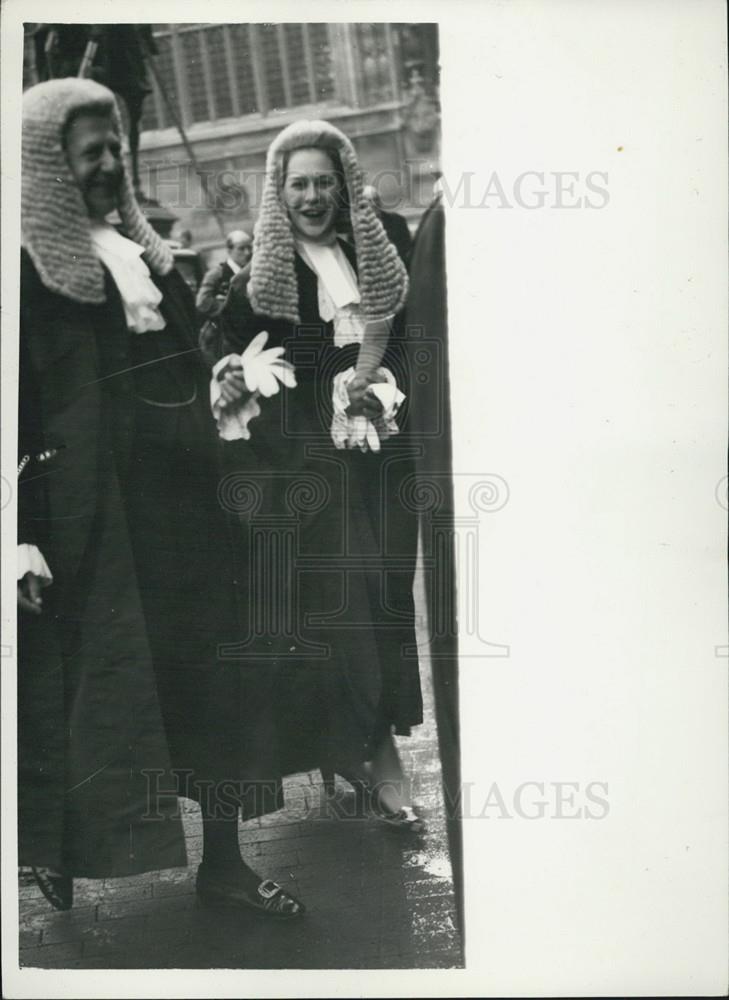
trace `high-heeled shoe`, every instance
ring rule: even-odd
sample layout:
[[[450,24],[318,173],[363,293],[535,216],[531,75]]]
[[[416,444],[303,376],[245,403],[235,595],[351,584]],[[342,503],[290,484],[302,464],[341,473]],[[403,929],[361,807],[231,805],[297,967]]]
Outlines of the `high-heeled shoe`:
[[[327,799],[331,804],[335,797],[335,774],[338,773],[353,787],[358,816],[370,815],[386,824],[390,828],[408,834],[419,836],[425,833],[427,829],[420,807],[416,805],[408,805],[394,811],[386,808],[381,800],[378,788],[372,785],[370,781],[358,775],[335,772],[331,767],[321,766],[320,770]]]
[[[372,798],[373,810],[374,815],[389,827],[406,834],[421,836],[428,830],[420,811],[420,807],[416,805],[402,807],[395,811],[386,810],[374,794]]]
[[[72,877],[59,874],[48,868],[38,867],[31,867],[31,871],[36,882],[45,897],[55,909],[62,911],[70,910],[73,905],[73,881]]]

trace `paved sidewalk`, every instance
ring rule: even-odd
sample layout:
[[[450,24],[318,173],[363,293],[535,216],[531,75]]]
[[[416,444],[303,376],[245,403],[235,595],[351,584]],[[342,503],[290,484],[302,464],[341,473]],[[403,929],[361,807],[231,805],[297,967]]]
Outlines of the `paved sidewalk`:
[[[421,668],[427,722],[399,743],[404,765],[413,778],[414,798],[425,806],[428,831],[422,841],[413,840],[373,819],[333,818],[322,803],[319,772],[298,775],[286,780],[287,809],[240,826],[240,840],[246,859],[263,876],[277,880],[305,901],[308,913],[299,921],[279,923],[251,914],[230,915],[204,909],[195,902],[194,876],[201,853],[202,831],[198,808],[191,802],[182,802],[190,868],[166,870],[123,879],[79,880],[75,883],[75,906],[70,912],[54,912],[31,880],[20,874],[20,965],[48,968],[344,968],[454,968],[462,965],[443,812],[429,664],[424,657]]]

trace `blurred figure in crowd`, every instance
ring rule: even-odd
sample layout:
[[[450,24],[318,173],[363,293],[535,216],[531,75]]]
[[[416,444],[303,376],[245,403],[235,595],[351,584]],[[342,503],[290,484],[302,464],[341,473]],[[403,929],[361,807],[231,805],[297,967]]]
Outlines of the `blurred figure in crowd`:
[[[303,907],[274,882],[261,879],[240,857],[237,816],[247,818],[281,807],[281,787],[267,754],[273,745],[267,725],[266,675],[220,658],[219,646],[237,641],[239,630],[229,524],[217,494],[219,450],[208,401],[208,373],[198,354],[193,296],[173,265],[172,252],[150,227],[137,205],[121,154],[121,122],[112,92],[94,81],[70,78],[43,82],[23,94],[22,225],[20,336],[18,527],[18,597],[19,862],[31,868],[47,899],[59,910],[72,906],[74,878],[113,878],[187,863],[176,795],[198,799],[203,816],[203,860],[198,876],[198,893],[205,903],[245,908],[278,917],[297,916]],[[113,210],[119,213],[125,236],[106,221]]]
[[[188,229],[182,229],[179,233],[178,238],[181,248],[186,249],[191,249],[193,242],[192,232]]]
[[[227,258],[207,271],[198,291],[196,301],[197,309],[201,316],[208,318],[217,316],[221,310],[227,296],[231,280],[251,259],[253,246],[251,236],[243,230],[236,230],[229,233],[226,239]]]
[[[381,196],[373,185],[365,185],[362,194],[371,204],[375,212],[382,223],[389,240],[396,248],[404,264],[408,268],[412,244],[412,239],[406,219],[400,214],[383,209]]]

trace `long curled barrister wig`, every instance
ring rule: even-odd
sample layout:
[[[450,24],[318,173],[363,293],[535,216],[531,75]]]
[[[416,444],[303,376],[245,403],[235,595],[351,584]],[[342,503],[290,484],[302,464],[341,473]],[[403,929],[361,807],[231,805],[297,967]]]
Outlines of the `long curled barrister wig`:
[[[30,255],[42,282],[48,289],[80,303],[100,303],[105,301],[104,274],[90,239],[90,220],[82,195],[69,166],[64,147],[64,136],[71,119],[83,113],[110,114],[120,137],[123,133],[120,116],[114,95],[106,87],[87,79],[68,78],[46,81],[30,88],[22,96],[22,152],[21,243]],[[153,272],[166,275],[175,264],[172,253],[144,217],[136,201],[127,171],[123,169],[118,208],[127,236],[144,248],[145,261]]]
[[[268,150],[264,188],[259,218],[255,229],[253,254],[248,292],[251,304],[256,313],[300,323],[295,266],[295,248],[293,230],[281,198],[286,158],[296,149],[317,148],[334,154],[335,162],[341,163],[347,195],[351,226],[357,260],[362,313],[366,319],[382,319],[399,311],[404,304],[408,288],[407,272],[396,250],[389,240],[368,199],[363,197],[362,175],[352,143],[342,132],[326,121],[299,120],[289,125],[274,140]]]

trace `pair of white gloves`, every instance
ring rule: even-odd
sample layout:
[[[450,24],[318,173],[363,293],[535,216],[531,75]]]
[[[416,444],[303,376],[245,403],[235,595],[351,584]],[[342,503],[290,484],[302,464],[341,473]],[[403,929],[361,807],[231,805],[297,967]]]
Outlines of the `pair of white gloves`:
[[[262,413],[257,399],[276,395],[281,384],[289,388],[295,388],[297,384],[293,366],[283,358],[284,347],[265,348],[269,334],[262,330],[251,342],[241,356],[231,354],[220,360],[213,369],[213,378],[211,382],[211,405],[220,436],[224,440],[250,439],[249,421]],[[405,397],[397,387],[394,377],[386,368],[378,368],[374,374],[378,380],[369,385],[369,389],[382,405],[382,413],[373,420],[363,415],[353,416],[347,413],[351,403],[347,387],[357,373],[353,367],[335,375],[333,387],[334,414],[331,427],[332,440],[338,449],[359,448],[363,451],[379,451],[381,441],[399,432],[394,418]],[[220,380],[225,371],[232,368],[242,368],[245,384],[251,396],[243,402],[229,402],[224,398]]]

